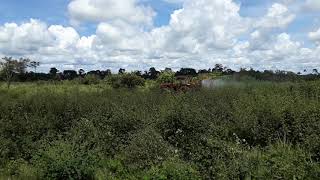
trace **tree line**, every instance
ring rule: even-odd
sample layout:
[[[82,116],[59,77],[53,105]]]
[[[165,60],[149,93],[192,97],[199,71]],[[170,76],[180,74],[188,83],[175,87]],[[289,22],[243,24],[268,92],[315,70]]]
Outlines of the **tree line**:
[[[152,66],[148,71],[143,72],[139,70],[127,73],[125,69],[120,68],[117,73],[112,73],[111,69],[103,70],[94,70],[86,72],[84,69],[74,70],[65,70],[61,71],[54,67],[50,68],[49,73],[38,73],[36,68],[40,66],[40,62],[30,60],[25,58],[15,59],[11,57],[3,57],[0,62],[0,81],[6,81],[8,88],[13,81],[18,82],[29,82],[42,80],[43,81],[55,81],[81,79],[86,77],[90,78],[103,79],[112,75],[119,75],[130,74],[144,79],[145,80],[157,80],[161,74],[169,73],[174,75],[175,77],[182,76],[189,76],[196,77],[202,74],[208,74],[213,73],[219,75],[232,75],[237,81],[247,77],[253,78],[257,80],[276,81],[285,81],[308,80],[314,80],[319,79],[320,75],[317,69],[313,69],[311,73],[307,73],[305,69],[303,75],[301,72],[295,73],[296,72],[276,70],[278,71],[268,70],[260,71],[258,70],[242,68],[238,71],[233,70],[221,64],[215,64],[213,68],[196,70],[192,68],[182,68],[178,71],[174,71],[170,68],[166,68],[163,70],[158,70]],[[32,70],[28,72],[28,68]]]

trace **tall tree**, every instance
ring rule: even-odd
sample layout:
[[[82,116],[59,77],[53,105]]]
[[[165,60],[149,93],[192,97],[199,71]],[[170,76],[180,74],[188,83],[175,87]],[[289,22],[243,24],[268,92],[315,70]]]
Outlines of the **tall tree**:
[[[16,60],[11,57],[5,57],[1,59],[0,64],[0,71],[4,78],[7,84],[8,90],[10,87],[10,86],[15,74],[24,74],[26,70],[26,69],[29,65],[30,60],[21,58],[18,60]]]
[[[317,75],[319,74],[318,69],[313,69],[313,73]]]
[[[108,76],[112,75],[112,73],[110,69],[107,69],[105,72],[106,76]]]
[[[36,73],[37,67],[40,66],[40,62],[32,61],[28,64],[28,67],[30,67],[34,69],[34,73]]]
[[[178,70],[176,73],[176,76],[196,76],[197,74],[196,70],[192,68],[181,68],[179,72]]]
[[[54,76],[58,73],[58,69],[54,67],[50,68],[49,74],[53,76]]]
[[[85,73],[85,70],[81,69],[80,70],[79,68],[78,73],[81,77],[84,77]]]
[[[64,70],[63,73],[63,78],[68,80],[72,80],[76,78],[77,76],[77,71],[73,70]]]
[[[165,72],[173,73],[172,72],[174,71],[170,68],[166,67],[164,71]]]
[[[215,66],[212,70],[212,71],[217,73],[218,72],[222,72],[224,68],[222,64],[215,64]]]
[[[118,74],[124,74],[126,70],[122,68],[120,68],[118,72]]]
[[[141,77],[142,76],[142,72],[137,70],[138,71],[134,71],[134,74]]]
[[[150,79],[154,79],[152,80],[157,79],[158,75],[159,77],[160,72],[158,71],[153,67],[152,66],[149,70],[148,74],[149,78]]]
[[[57,78],[57,74],[59,71],[57,68],[53,67],[51,69],[50,67],[49,75],[50,75],[52,79],[56,80]]]

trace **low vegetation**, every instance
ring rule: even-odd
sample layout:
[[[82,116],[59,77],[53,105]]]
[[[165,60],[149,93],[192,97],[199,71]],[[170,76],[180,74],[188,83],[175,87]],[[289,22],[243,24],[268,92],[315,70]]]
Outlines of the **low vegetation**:
[[[65,71],[59,74],[57,69],[51,68],[49,74],[28,73],[22,63],[30,62],[22,59],[11,64],[9,59],[2,64],[2,80],[0,86],[0,179],[131,179],[241,179],[245,180],[256,179],[318,179],[320,175],[320,84],[318,73],[303,75],[280,71],[275,72],[267,71],[262,72],[242,69],[239,73],[218,65],[214,69],[197,71],[186,68],[174,73],[170,68],[160,72],[152,68],[144,73],[136,72],[126,73],[124,69],[120,69],[118,74],[113,74],[109,71],[96,71],[85,73],[84,70],[74,71]],[[211,88],[190,88],[198,85],[202,79],[218,79]],[[185,91],[163,89],[159,87],[183,87]],[[33,62],[35,70],[38,64]]]
[[[3,178],[24,179],[317,179],[320,175],[320,100],[320,81],[278,83],[270,82],[246,81],[239,85],[229,85],[213,89],[204,89],[183,93],[169,92],[156,89],[137,88],[129,90],[125,88],[113,89],[106,82],[94,83],[90,86],[65,82],[59,84],[51,83],[27,83],[13,84],[9,90],[4,84],[0,89],[0,173]]]

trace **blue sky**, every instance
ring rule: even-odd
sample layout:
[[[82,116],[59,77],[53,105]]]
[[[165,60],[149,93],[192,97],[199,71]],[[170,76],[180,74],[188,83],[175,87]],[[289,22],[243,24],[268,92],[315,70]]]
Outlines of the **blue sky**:
[[[38,19],[50,24],[60,24],[66,26],[70,25],[69,22],[69,15],[67,9],[70,0],[51,0],[47,1],[41,0],[30,0],[26,1],[16,0],[2,0],[0,4],[0,23],[2,24],[8,22],[15,22],[19,23],[27,21],[31,18]],[[171,13],[175,10],[179,9],[182,5],[178,3],[170,3],[159,0],[150,0],[141,3],[153,8],[157,13],[154,22],[154,26],[163,26],[169,23]],[[263,16],[266,12],[269,6],[271,6],[274,1],[264,0],[235,0],[235,2],[241,5],[240,14],[245,17],[252,17]],[[317,11],[316,13],[307,13],[306,15],[297,17],[296,21],[289,25],[288,31],[296,34],[309,31],[313,28],[320,25],[320,15]],[[78,29],[82,35],[86,35],[93,34],[96,29],[96,23],[86,23],[84,27],[78,27]],[[296,38],[302,38],[298,36],[298,34]]]
[[[70,0],[30,0],[26,1],[16,0],[2,0],[0,4],[0,23],[2,24],[8,22],[23,22],[27,21],[31,18],[38,19],[44,21],[49,24],[59,24],[67,26],[69,25],[69,17],[67,9]],[[154,23],[155,26],[160,26],[168,24],[172,12],[182,7],[182,5],[178,3],[170,3],[160,0],[148,0],[145,2],[141,2],[141,3],[152,7],[157,13]],[[254,17],[257,16],[261,16],[267,11],[267,7],[272,4],[272,1],[264,0],[236,0],[235,2],[241,5],[241,9],[240,14],[244,16]],[[95,25],[88,23],[83,27],[79,29],[83,35],[93,34],[95,30]],[[304,22],[306,19],[300,23],[307,23],[308,26],[310,22]],[[299,24],[297,28],[300,28]]]
[[[29,0],[25,1],[17,0],[2,0],[0,4],[0,14],[2,18],[0,20],[1,23],[10,22],[17,22],[26,21],[32,18],[40,19],[45,21],[51,24],[63,24],[68,25],[68,17],[67,10],[68,0],[51,0],[47,1],[41,0]]]
[[[48,23],[49,24],[59,24],[67,26],[69,25],[69,16],[67,11],[67,7],[69,3],[69,0],[27,0],[29,1],[21,0],[2,0],[0,4],[0,17],[1,15],[0,22],[2,24],[8,22],[24,22],[29,20],[30,18],[39,19]],[[151,6],[157,13],[154,24],[155,26],[159,26],[166,25],[169,21],[171,13],[175,10],[181,7],[181,5],[177,4],[168,3],[160,0],[153,0],[141,3],[143,4]],[[83,27],[78,29],[82,35],[87,35],[91,34],[95,32],[96,25],[88,23]]]
[[[43,70],[51,66],[58,66],[62,68],[76,68],[68,65],[79,63],[76,67],[87,64],[92,64],[88,69],[103,67],[118,68],[122,66],[132,69],[138,67],[157,66],[161,68],[168,66],[178,67],[187,66],[198,68],[203,68],[215,63],[224,63],[231,67],[238,68],[243,66],[261,68],[277,67],[276,68],[295,70],[320,64],[316,56],[320,55],[320,4],[318,0],[163,0],[38,0],[22,1],[18,0],[2,0],[0,4],[0,55],[12,55],[19,54],[39,59],[43,65]],[[17,24],[14,28],[6,26],[6,22]],[[172,16],[173,24],[168,24]],[[151,21],[153,27],[148,27]]]

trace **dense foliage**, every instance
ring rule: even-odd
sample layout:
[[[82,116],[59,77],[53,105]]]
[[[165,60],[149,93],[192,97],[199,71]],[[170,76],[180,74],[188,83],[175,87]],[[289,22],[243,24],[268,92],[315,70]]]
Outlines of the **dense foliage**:
[[[317,179],[320,175],[320,82],[316,81],[293,83],[279,83],[248,81],[240,83],[231,83],[219,88],[180,93],[163,91],[151,88],[125,89],[113,89],[105,84],[96,84],[94,75],[86,79],[92,86],[69,83],[57,83],[17,84],[8,89],[3,85],[0,90],[0,178],[37,179]],[[131,81],[133,76],[126,77]]]

